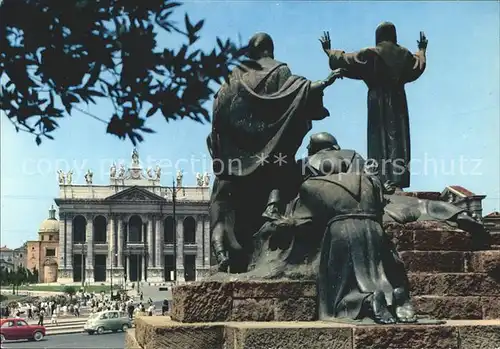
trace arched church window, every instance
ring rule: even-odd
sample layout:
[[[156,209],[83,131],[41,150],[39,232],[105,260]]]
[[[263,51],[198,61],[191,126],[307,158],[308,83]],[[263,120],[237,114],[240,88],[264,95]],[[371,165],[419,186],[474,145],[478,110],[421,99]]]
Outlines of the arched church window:
[[[86,225],[87,223],[85,217],[78,215],[73,220],[72,228],[73,230],[73,242],[76,243],[81,243],[86,241]]]
[[[194,244],[196,243],[196,239],[195,234],[196,236],[195,229],[196,223],[194,218],[191,216],[189,216],[184,219],[183,225],[184,243],[185,244]]]
[[[105,217],[101,215],[95,217],[93,223],[93,234],[94,242],[103,244],[106,243],[107,239],[107,233],[106,235],[107,227],[107,221]]]
[[[142,242],[142,238],[143,222],[140,216],[136,215],[134,215],[130,218],[129,223],[129,237],[128,242],[135,243]]]
[[[174,244],[175,238],[175,222],[173,218],[174,217],[168,216],[164,221],[164,243],[167,244]]]

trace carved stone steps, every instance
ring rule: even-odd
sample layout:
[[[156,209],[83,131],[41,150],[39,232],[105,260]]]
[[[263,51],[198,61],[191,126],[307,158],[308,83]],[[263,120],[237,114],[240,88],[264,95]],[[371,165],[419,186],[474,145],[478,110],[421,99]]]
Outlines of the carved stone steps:
[[[500,247],[500,232],[492,232],[494,233],[490,233],[490,241],[491,245],[495,245]]]
[[[493,275],[497,274],[500,275],[500,250],[489,250],[487,251],[476,251],[472,252],[458,251],[404,251],[400,252],[400,256],[409,272],[421,272],[462,273],[466,272],[483,273],[487,273]]]
[[[172,289],[173,304],[171,315],[173,320],[187,323],[198,322],[237,321],[311,321],[316,319],[316,283],[312,281],[294,281],[278,280],[276,281],[246,281],[224,282],[199,282],[177,286]]]
[[[470,233],[450,226],[445,223],[434,221],[420,221],[403,225],[387,221],[384,225],[387,233],[392,237],[398,251],[410,251],[414,250],[423,251],[465,251],[488,250],[491,244],[489,236],[481,232]]]
[[[460,296],[416,296],[412,298],[412,302],[418,314],[424,316],[428,316],[437,319],[486,319],[500,319],[500,297]]]
[[[496,279],[484,273],[408,273],[413,296],[425,295],[442,296],[489,296],[496,297],[500,296],[500,279]]]
[[[315,281],[271,281],[247,282],[209,282],[195,283],[174,287],[173,292],[173,304],[171,316],[173,320],[186,323],[231,321],[235,322],[252,321],[317,321],[316,309],[317,305]],[[418,314],[439,318],[466,319],[481,319],[500,318],[500,282],[485,274],[473,273],[409,273],[414,303]]]
[[[126,349],[221,349],[225,348],[238,349],[326,349],[430,349],[495,349],[500,341],[500,320],[484,320],[448,321],[443,325],[393,325],[387,326],[355,325],[326,322],[248,322],[202,323],[188,324],[172,321],[165,317],[141,317],[136,320],[135,332],[127,332]]]

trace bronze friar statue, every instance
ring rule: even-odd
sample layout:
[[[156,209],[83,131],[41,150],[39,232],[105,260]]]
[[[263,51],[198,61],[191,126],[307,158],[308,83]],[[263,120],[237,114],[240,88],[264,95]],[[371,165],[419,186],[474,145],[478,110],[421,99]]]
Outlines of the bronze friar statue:
[[[390,182],[383,185],[379,177],[375,162],[365,161],[355,150],[341,149],[333,135],[323,132],[311,136],[308,158],[303,160],[308,170],[295,199],[291,202],[285,215],[273,221],[267,221],[255,235],[256,246],[250,272],[239,277],[253,279],[318,279],[318,315],[320,320],[358,320],[369,318],[380,324],[390,324],[398,322],[411,323],[417,321],[409,294],[409,283],[405,267],[383,225],[384,221],[396,221],[402,224],[419,220],[439,221],[476,233],[483,229],[481,223],[474,220],[466,210],[443,201],[424,200],[413,197],[394,194]]]
[[[216,177],[213,187],[209,211],[211,223],[212,246],[219,264],[219,269],[237,273],[246,271],[253,248],[252,235],[263,223],[263,215],[270,192],[277,188],[284,197],[289,191],[292,198],[297,190],[289,188],[300,185],[300,180],[290,176],[289,166],[295,166],[295,154],[305,136],[312,126],[312,120],[319,120],[329,115],[322,102],[323,90],[334,82],[341,75],[341,70],[331,72],[325,80],[312,82],[302,77],[293,75],[287,65],[274,59],[274,42],[268,34],[260,33],[253,36],[249,41],[247,59],[243,61],[232,71],[228,80],[217,93],[214,101],[212,130],[207,141],[213,161],[213,171]]]
[[[404,85],[419,78],[426,68],[426,57],[427,39],[422,31],[418,43],[418,51],[414,54],[397,43],[397,37],[395,25],[386,21],[376,28],[376,46],[351,53],[331,49],[330,37],[327,31],[320,40],[323,48],[329,59],[329,64],[332,69],[342,68],[346,69],[345,76],[352,79],[363,80],[369,88],[368,97],[368,158],[375,160],[379,163],[380,170],[379,174],[383,182],[387,180],[392,182],[399,188],[408,188],[410,184],[409,164],[410,160],[410,136],[408,108]]]

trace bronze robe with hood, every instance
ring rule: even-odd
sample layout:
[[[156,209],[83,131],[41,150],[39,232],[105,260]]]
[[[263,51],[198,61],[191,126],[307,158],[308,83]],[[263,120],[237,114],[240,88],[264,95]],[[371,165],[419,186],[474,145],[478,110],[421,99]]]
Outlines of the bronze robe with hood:
[[[252,271],[247,276],[252,277],[273,278],[305,278],[318,277],[318,291],[319,319],[343,318],[360,319],[367,315],[362,310],[364,300],[376,291],[381,291],[385,294],[388,304],[392,304],[393,289],[400,287],[408,288],[408,281],[404,267],[382,225],[383,207],[384,200],[382,186],[377,177],[351,172],[311,177],[302,184],[298,197],[289,215],[278,221],[266,223],[256,235],[265,251],[258,253],[257,248]]]
[[[298,180],[291,175],[295,166],[295,154],[305,136],[312,126],[311,120],[317,120],[328,116],[328,112],[324,107],[322,101],[322,92],[310,92],[311,82],[303,77],[292,75],[288,65],[267,57],[254,61],[246,61],[232,71],[228,82],[223,85],[217,94],[214,102],[212,131],[207,141],[213,161],[213,168],[216,178],[212,192],[209,211],[211,223],[212,242],[215,253],[223,251],[229,252],[230,272],[245,272],[253,249],[252,236],[264,222],[262,217],[270,192],[274,189],[283,189],[283,193]],[[285,162],[279,163],[280,156]],[[290,198],[296,194],[291,192]]]
[[[423,52],[412,53],[407,49],[397,44],[396,28],[390,23],[383,23],[377,28],[376,37],[376,46],[351,53],[346,53],[340,50],[329,50],[329,64],[331,69],[346,68],[345,76],[352,79],[363,80],[369,88],[368,95],[368,158],[376,160],[380,165],[380,173],[382,182],[389,180],[393,182],[400,188],[408,188],[410,184],[410,174],[409,170],[410,156],[410,133],[408,108],[404,85],[417,79],[424,72],[426,65],[426,58]]]

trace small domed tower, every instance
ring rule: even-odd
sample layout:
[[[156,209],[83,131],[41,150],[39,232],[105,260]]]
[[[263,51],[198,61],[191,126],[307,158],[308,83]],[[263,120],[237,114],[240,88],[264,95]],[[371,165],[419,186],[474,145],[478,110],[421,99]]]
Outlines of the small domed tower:
[[[40,261],[39,261],[41,277],[40,281],[46,283],[57,282],[58,259],[59,235],[59,221],[56,219],[54,206],[52,205],[49,211],[49,217],[42,222],[38,231],[39,237],[39,244],[38,250]]]
[[[50,211],[49,212],[49,217],[42,222],[40,226],[38,234],[39,234],[39,241],[59,241],[59,222],[55,216],[55,210],[52,204]]]

